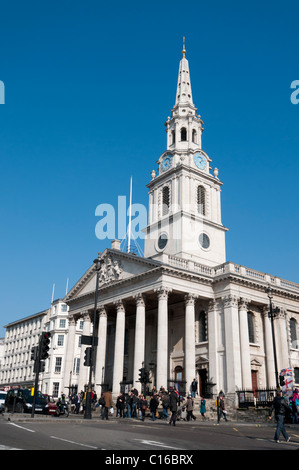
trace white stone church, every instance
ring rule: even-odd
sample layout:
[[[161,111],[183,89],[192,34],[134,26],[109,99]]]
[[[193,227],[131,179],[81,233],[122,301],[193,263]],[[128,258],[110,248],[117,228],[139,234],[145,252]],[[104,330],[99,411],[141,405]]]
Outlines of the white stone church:
[[[210,167],[212,160],[202,148],[203,122],[193,102],[189,66],[184,46],[180,63],[175,104],[166,123],[167,135],[166,150],[157,161],[160,170],[151,172],[152,178],[148,185],[149,197],[148,224],[145,230],[144,257],[121,251],[119,240],[112,241],[112,247],[98,255],[103,261],[98,289],[98,315],[95,332],[98,337],[95,366],[93,372],[93,384],[98,393],[109,388],[117,395],[122,385],[133,386],[140,390],[139,369],[143,367],[150,371],[150,387],[185,386],[187,393],[193,378],[198,380],[200,393],[204,394],[208,383],[213,385],[213,395],[223,390],[226,395],[234,396],[237,390],[275,387],[276,381],[271,322],[268,316],[269,300],[266,288],[272,287],[273,307],[280,307],[279,315],[274,320],[278,370],[291,367],[295,383],[299,384],[298,324],[299,320],[299,285],[226,260],[225,243],[226,229],[221,220],[221,182],[218,177],[218,169]],[[76,324],[83,321],[83,335],[91,335],[92,331],[96,282],[96,268],[93,264],[63,300],[69,305],[67,348],[64,367],[65,387],[69,387],[69,379],[74,363]],[[83,365],[86,346],[82,346],[78,382],[78,391],[88,383],[89,368]]]

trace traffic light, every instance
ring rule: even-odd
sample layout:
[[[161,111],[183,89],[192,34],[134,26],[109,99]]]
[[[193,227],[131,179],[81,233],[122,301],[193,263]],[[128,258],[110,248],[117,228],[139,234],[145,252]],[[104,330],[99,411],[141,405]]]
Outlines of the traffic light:
[[[31,361],[35,361],[37,358],[37,352],[38,348],[39,347],[35,346],[31,348]]]
[[[279,378],[280,385],[281,387],[285,385],[285,377],[282,375],[280,375]]]
[[[48,355],[50,339],[51,335],[49,332],[43,332],[42,335],[40,345],[40,359],[42,359],[43,360],[48,358],[49,354]]]
[[[93,348],[89,347],[85,349],[84,366],[91,366],[92,364],[92,349]]]
[[[140,368],[139,371],[139,382],[143,383],[144,381],[145,368]]]
[[[144,383],[149,383],[149,371],[145,370],[144,373]]]
[[[40,362],[39,372],[41,372],[41,373],[45,371],[45,362],[43,361]]]

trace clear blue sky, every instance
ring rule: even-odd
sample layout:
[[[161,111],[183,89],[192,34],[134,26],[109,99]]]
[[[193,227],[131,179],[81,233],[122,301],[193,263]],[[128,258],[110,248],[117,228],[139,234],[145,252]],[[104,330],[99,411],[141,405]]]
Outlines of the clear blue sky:
[[[116,204],[118,195],[129,195],[130,175],[134,182],[134,202],[148,205],[147,184],[156,161],[166,147],[165,122],[175,101],[178,70],[184,35],[190,68],[193,99],[204,122],[203,147],[219,170],[219,177],[224,183],[222,194],[222,217],[224,225],[230,229],[227,235],[227,259],[298,283],[298,186],[299,106],[291,103],[291,82],[299,79],[299,1],[201,1],[115,1],[111,3],[91,0],[35,1],[13,0],[1,3],[0,20],[0,79],[5,85],[5,105],[0,105],[1,196],[0,201],[1,228],[0,235],[0,337],[5,335],[4,325],[49,307],[55,282],[55,299],[64,295],[67,277],[71,288],[91,264],[97,253],[110,245],[110,241],[99,241],[95,235],[95,208],[102,203]]]

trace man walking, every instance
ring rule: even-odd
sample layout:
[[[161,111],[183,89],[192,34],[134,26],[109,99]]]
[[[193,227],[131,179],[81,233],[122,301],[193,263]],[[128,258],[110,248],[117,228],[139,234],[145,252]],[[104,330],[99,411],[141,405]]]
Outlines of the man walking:
[[[273,401],[270,408],[269,414],[269,418],[271,421],[271,416],[274,409],[275,417],[275,418],[277,422],[277,426],[274,438],[275,442],[279,443],[280,432],[281,433],[282,433],[287,443],[290,439],[285,429],[284,422],[285,413],[288,411],[288,406],[284,398],[283,398],[280,390],[276,391],[276,396]]]

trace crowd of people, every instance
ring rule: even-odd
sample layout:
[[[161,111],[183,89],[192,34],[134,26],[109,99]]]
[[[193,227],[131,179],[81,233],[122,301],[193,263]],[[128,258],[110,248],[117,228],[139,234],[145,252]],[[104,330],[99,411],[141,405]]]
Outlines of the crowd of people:
[[[180,395],[178,391],[174,388],[167,390],[162,386],[158,392],[154,386],[147,399],[143,393],[139,394],[136,388],[132,387],[128,394],[120,393],[117,398],[114,405],[111,391],[103,392],[96,406],[99,406],[102,419],[107,419],[115,414],[116,418],[134,418],[144,421],[147,412],[152,420],[161,419],[169,420],[169,423],[175,426],[178,419],[182,419],[187,421],[196,420],[194,413],[194,400],[191,394],[186,398]],[[200,408],[202,419],[205,419],[206,408],[205,407],[205,399],[202,397]]]

